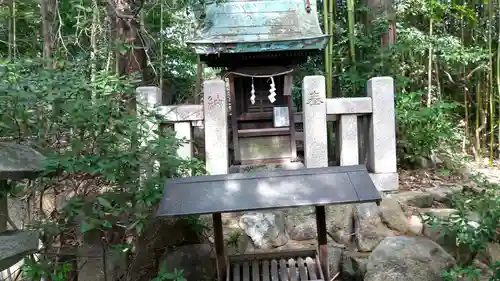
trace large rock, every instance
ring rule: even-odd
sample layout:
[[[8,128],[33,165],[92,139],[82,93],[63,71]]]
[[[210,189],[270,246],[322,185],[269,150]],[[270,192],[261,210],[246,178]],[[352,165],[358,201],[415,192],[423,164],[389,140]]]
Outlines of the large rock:
[[[315,215],[315,211],[313,207],[306,207],[304,208],[297,208],[291,209],[287,212],[286,219],[286,229],[290,239],[300,241],[307,240],[316,239],[317,235],[316,222]]]
[[[362,281],[366,273],[366,269],[369,255],[366,253],[355,252],[353,251],[347,252],[347,251],[343,253],[342,262],[342,276],[345,280]]]
[[[479,276],[478,281],[496,281],[500,280],[498,278],[494,279],[492,278],[494,275],[495,274],[487,264],[485,264],[478,259],[477,258],[473,260],[472,265],[474,268],[479,269]]]
[[[432,195],[435,201],[437,201],[443,203],[449,203],[450,199],[454,193],[460,192],[462,189],[462,187],[437,187],[433,188],[429,188],[425,189],[425,191]]]
[[[274,248],[285,245],[289,241],[285,231],[285,221],[284,214],[280,212],[250,212],[252,213],[247,213],[242,216],[239,221],[239,225],[252,240],[256,248],[261,249],[267,249]]]
[[[169,273],[173,273],[175,269],[182,269],[184,278],[189,281],[209,281],[216,280],[216,275],[217,273],[215,259],[212,254],[214,252],[210,245],[206,244],[193,244],[191,245],[184,245],[168,251],[161,257],[159,265],[160,265],[159,272],[163,270]]]
[[[392,229],[403,233],[407,233],[410,229],[408,223],[408,219],[404,213],[398,201],[392,198],[384,198],[381,203],[379,207],[380,207],[380,213],[382,220],[388,227]]]
[[[418,235],[422,234],[422,233],[424,229],[424,224],[422,219],[420,215],[411,215],[408,219],[408,227],[411,232]]]
[[[350,205],[336,205],[332,206],[327,206],[326,209],[327,231],[329,234],[336,242],[347,245],[350,245],[352,241],[352,236],[354,232],[354,226],[353,207]]]
[[[58,191],[57,195],[53,190],[49,189],[42,194],[39,192],[35,193],[33,197],[29,200],[27,200],[23,197],[16,197],[10,196],[8,202],[9,217],[18,229],[23,229],[35,220],[39,220],[51,215],[54,212],[60,212],[64,208],[71,198],[75,195],[73,190],[64,190]]]
[[[78,277],[78,281],[95,281],[118,280],[124,275],[127,269],[127,261],[126,254],[122,251],[110,248],[105,253],[101,244],[96,245],[84,245],[78,248],[77,255]],[[106,259],[106,267],[105,269],[103,259]]]
[[[149,221],[143,234],[139,238],[137,242],[135,258],[131,262],[126,281],[149,281],[157,275],[157,262],[164,252],[165,249],[187,244],[201,244],[204,240],[201,233],[194,229],[192,221],[182,218],[158,217]]]
[[[39,238],[38,233],[29,231],[8,231],[6,232],[0,233],[0,271],[2,271],[17,263],[27,255],[33,253],[39,249]]]
[[[398,236],[393,236],[385,239],[378,245],[370,255],[367,265],[367,271],[364,277],[364,281],[399,281],[403,280],[408,281],[442,281],[441,273],[452,267],[455,263],[455,259],[436,243],[426,238]]]
[[[500,244],[496,243],[488,243],[483,253],[480,254],[480,259],[485,263],[490,266],[494,265],[496,261],[500,261]]]
[[[383,239],[392,234],[392,233],[383,223],[380,217],[379,207],[374,203],[362,203],[364,204],[359,204],[354,207],[355,227],[355,233],[356,241],[358,248],[361,252],[367,252],[373,250]]]
[[[402,192],[395,194],[391,194],[387,196],[395,199],[399,202],[404,206],[411,206],[421,208],[428,208],[432,206],[434,199],[433,195],[431,193],[420,191],[404,191],[406,192]]]
[[[344,249],[341,245],[336,245],[333,243],[329,243],[328,246],[328,254],[329,274],[330,278],[332,278],[341,272],[341,267]]]

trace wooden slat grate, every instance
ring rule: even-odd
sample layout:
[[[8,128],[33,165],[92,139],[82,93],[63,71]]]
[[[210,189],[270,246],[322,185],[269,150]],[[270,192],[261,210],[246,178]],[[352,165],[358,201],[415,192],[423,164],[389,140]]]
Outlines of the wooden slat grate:
[[[257,259],[245,261],[233,261],[231,266],[229,281],[299,281],[322,280],[321,275],[318,269],[319,265],[314,257],[300,257],[296,258],[264,259],[261,260]]]

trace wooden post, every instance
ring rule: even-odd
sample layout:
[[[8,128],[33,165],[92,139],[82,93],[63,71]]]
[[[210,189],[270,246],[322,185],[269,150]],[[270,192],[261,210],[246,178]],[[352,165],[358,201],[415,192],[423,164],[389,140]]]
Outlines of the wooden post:
[[[326,219],[326,215],[325,206],[316,206],[315,209],[316,220],[317,230],[317,235],[319,255],[321,266],[322,271],[326,281],[329,281],[329,270],[328,255],[327,234]]]
[[[231,111],[231,127],[233,140],[234,162],[235,165],[241,165],[241,159],[239,143],[238,128],[238,123],[237,118],[240,113],[238,109],[236,98],[234,81],[234,77],[231,73],[229,76],[229,89],[230,93]]]
[[[226,269],[226,263],[224,249],[224,243],[222,223],[221,215],[220,213],[216,213],[212,215],[213,222],[214,236],[214,240],[216,255],[217,271],[218,281],[224,281],[225,277]]]
[[[5,189],[8,187],[7,182],[7,180],[0,180],[0,233],[5,231],[7,230],[8,216],[8,198],[7,193]]]
[[[284,95],[286,98],[289,112],[289,116],[290,140],[291,155],[292,161],[296,161],[297,159],[296,137],[295,130],[295,122],[293,104],[292,90],[293,82],[293,77],[291,74],[287,74],[284,78]]]
[[[193,95],[193,98],[194,104],[200,104],[201,102],[201,87],[203,71],[203,64],[201,61],[200,55],[198,55],[197,58],[197,66],[195,87]]]

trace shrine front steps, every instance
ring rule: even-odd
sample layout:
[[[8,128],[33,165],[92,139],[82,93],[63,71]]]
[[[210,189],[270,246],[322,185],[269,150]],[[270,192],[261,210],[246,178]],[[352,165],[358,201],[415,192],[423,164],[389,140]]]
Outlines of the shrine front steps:
[[[27,255],[31,254],[35,252],[39,249],[39,237],[37,232],[27,231],[8,231],[0,233],[0,272],[8,268],[17,263],[21,260]]]

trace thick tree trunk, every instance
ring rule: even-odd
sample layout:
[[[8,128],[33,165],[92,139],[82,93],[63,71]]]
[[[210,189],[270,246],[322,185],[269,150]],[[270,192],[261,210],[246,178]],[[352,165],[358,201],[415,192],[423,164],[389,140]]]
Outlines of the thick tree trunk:
[[[368,12],[366,20],[366,24],[370,25],[371,22],[376,19],[382,17],[387,19],[389,23],[387,31],[381,35],[381,47],[389,46],[395,43],[396,39],[396,34],[395,15],[393,7],[393,0],[367,0],[367,6]]]
[[[132,0],[108,0],[112,23],[112,33],[117,47],[116,54],[116,70],[119,75],[137,75],[137,82],[143,82],[143,72],[147,65],[145,49],[140,34],[140,25],[137,16],[139,11]]]
[[[53,57],[53,53],[55,48],[55,40],[56,22],[57,0],[42,0],[40,5],[42,21],[42,31],[44,43],[43,46],[43,58],[48,60],[47,67],[51,67],[53,65],[49,60]]]

